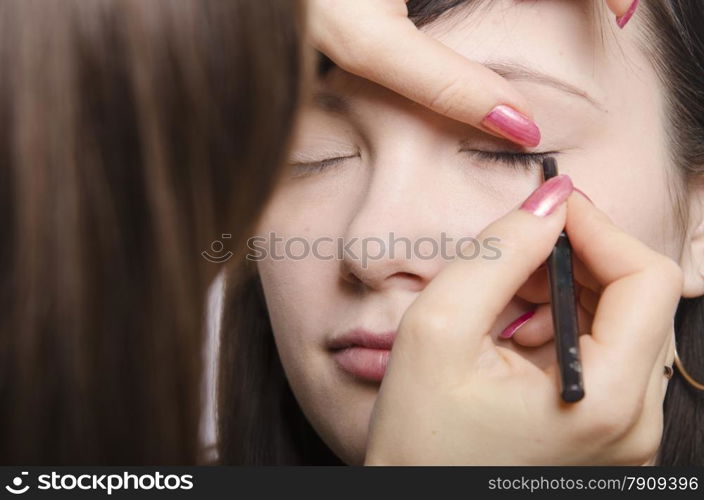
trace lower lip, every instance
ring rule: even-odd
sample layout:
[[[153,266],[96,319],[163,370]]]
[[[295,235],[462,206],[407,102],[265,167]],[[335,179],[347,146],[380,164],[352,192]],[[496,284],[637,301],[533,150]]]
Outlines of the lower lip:
[[[379,382],[383,379],[389,359],[390,350],[386,349],[373,349],[360,346],[353,346],[333,352],[333,357],[343,370],[360,379],[368,381]]]

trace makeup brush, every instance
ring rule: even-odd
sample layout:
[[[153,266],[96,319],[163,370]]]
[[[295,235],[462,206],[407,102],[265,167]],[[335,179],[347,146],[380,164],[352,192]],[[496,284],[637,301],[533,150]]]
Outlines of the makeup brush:
[[[560,391],[563,401],[571,403],[581,400],[584,396],[582,369],[579,347],[579,333],[577,311],[577,302],[573,274],[572,249],[566,232],[562,230],[547,261],[547,265],[551,297],[551,305],[555,342],[560,379]],[[557,161],[552,157],[547,157],[542,161],[543,177],[544,182],[558,174]]]

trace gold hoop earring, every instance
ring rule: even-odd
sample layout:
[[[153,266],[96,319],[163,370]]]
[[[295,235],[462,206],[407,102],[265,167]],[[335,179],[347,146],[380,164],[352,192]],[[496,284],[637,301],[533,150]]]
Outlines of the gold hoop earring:
[[[682,362],[679,357],[677,350],[676,343],[674,349],[675,353],[675,364],[679,372],[682,376],[691,386],[700,391],[704,391],[704,384],[698,382],[688,373],[684,367]]]

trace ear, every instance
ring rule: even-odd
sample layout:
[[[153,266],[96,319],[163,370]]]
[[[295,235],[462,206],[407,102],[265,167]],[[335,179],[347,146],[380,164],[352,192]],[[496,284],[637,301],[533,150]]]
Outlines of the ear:
[[[691,189],[689,197],[689,218],[687,232],[685,236],[680,262],[684,277],[683,292],[682,296],[686,298],[694,298],[704,295],[704,186],[698,186]]]

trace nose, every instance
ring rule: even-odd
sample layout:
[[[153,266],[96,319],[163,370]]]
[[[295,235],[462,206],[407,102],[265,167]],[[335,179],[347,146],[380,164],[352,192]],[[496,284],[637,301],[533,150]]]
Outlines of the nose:
[[[410,291],[421,291],[453,255],[452,238],[446,233],[449,214],[444,211],[440,190],[426,188],[430,185],[427,170],[411,159],[399,161],[397,156],[395,166],[373,169],[367,187],[362,194],[344,234],[346,248],[340,266],[341,275],[346,282],[366,290],[382,291],[391,288],[398,288]]]

